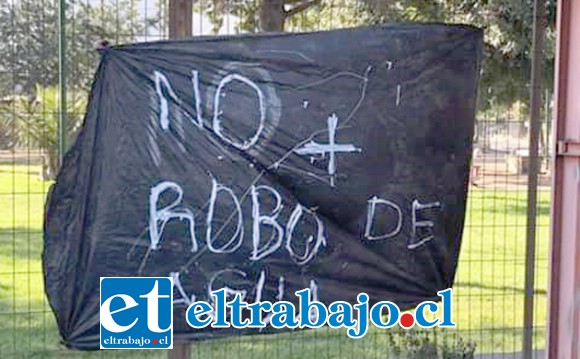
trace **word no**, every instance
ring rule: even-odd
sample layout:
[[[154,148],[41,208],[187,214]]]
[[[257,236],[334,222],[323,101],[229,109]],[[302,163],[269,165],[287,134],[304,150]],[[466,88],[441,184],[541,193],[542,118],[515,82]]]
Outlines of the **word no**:
[[[228,74],[218,84],[213,101],[212,130],[218,137],[227,143],[241,150],[247,150],[256,144],[264,128],[266,116],[265,99],[262,90],[252,81],[243,75],[235,74]],[[238,82],[249,87],[256,95],[257,106],[259,111],[258,127],[253,135],[243,142],[237,142],[227,137],[223,134],[223,130],[221,116],[221,95],[225,88],[234,81]],[[168,101],[163,92],[163,87],[174,102],[180,104],[181,100],[177,96],[174,91],[166,76],[158,71],[154,71],[155,92],[157,94],[160,106],[160,113],[159,122],[162,129],[167,131],[169,127],[169,110]],[[192,83],[196,115],[192,119],[193,124],[200,128],[204,128],[204,120],[201,103],[202,102],[199,85],[199,72],[193,69],[192,74]]]

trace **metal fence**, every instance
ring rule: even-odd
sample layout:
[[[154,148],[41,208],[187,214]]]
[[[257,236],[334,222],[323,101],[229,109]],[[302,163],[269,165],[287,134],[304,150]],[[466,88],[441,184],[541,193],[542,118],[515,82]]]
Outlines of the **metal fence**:
[[[532,3],[524,0],[466,1],[443,0],[437,2],[353,0],[287,1],[283,21],[285,31],[323,30],[398,21],[436,21],[471,24],[484,27],[486,45],[477,118],[476,150],[463,243],[455,286],[455,315],[457,330],[434,330],[423,332],[374,331],[362,340],[346,340],[343,331],[325,329],[276,335],[252,336],[196,343],[192,348],[193,358],[340,358],[435,357],[458,358],[475,353],[505,353],[521,351],[523,341],[527,227],[528,220],[527,193],[529,162],[529,109]],[[112,352],[80,353],[66,350],[60,343],[54,317],[44,295],[41,257],[43,212],[46,192],[57,170],[60,156],[73,139],[75,131],[81,123],[87,100],[87,92],[98,62],[95,46],[103,38],[114,44],[165,39],[169,32],[169,6],[166,0],[0,0],[0,358],[57,357],[167,357],[165,352]],[[546,72],[540,141],[542,164],[539,171],[535,260],[535,278],[533,324],[533,345],[535,349],[544,349],[546,332],[550,173],[549,168],[552,52],[550,46],[553,36],[553,3],[547,2],[547,44],[544,61]],[[264,4],[283,1],[241,0],[194,0],[192,35],[255,32],[278,24],[266,24],[269,16]]]

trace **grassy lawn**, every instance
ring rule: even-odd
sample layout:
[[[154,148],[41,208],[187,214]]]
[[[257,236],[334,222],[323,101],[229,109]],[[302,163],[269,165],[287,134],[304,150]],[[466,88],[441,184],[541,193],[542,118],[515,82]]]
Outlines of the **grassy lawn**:
[[[454,318],[458,324],[457,330],[431,331],[431,335],[439,341],[451,340],[458,335],[477,344],[477,352],[506,352],[517,351],[521,348],[524,288],[526,213],[526,190],[512,191],[487,189],[481,190],[476,189],[471,192],[463,243],[455,289]],[[44,295],[41,261],[43,205],[48,184],[39,180],[37,166],[0,165],[0,358],[100,357],[141,358],[166,358],[166,351],[115,352],[111,351],[80,353],[67,351],[60,344],[55,322]],[[349,340],[343,330],[324,329],[264,336],[242,337],[194,344],[193,358],[315,358],[386,358],[389,351],[388,333],[373,328],[372,332],[361,340]],[[539,197],[538,238],[535,318],[537,327],[536,348],[543,348],[546,322],[549,218],[549,192],[541,191]]]

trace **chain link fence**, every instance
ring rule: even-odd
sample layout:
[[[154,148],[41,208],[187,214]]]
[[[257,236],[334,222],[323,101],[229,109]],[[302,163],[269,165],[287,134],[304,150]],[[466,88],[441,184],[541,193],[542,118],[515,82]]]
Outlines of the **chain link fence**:
[[[478,102],[476,144],[463,244],[454,291],[456,330],[403,331],[375,329],[362,340],[347,340],[343,331],[324,328],[276,335],[240,337],[192,344],[192,358],[378,358],[399,357],[428,358],[460,358],[482,353],[508,353],[521,351],[523,339],[526,255],[527,187],[529,128],[529,104],[532,28],[532,2],[523,0],[472,1],[468,0],[410,1],[350,0],[280,1],[244,0],[193,0],[193,36],[267,31],[314,31],[406,21],[465,23],[485,29],[485,54]],[[95,46],[101,39],[116,44],[167,39],[169,29],[169,2],[163,0],[0,0],[0,238],[0,358],[97,357],[167,357],[165,352],[137,351],[80,353],[69,351],[60,344],[55,320],[44,294],[41,255],[43,249],[42,228],[46,193],[58,169],[60,151],[72,142],[84,116],[88,92],[99,58]],[[534,349],[544,349],[546,336],[550,174],[549,163],[554,23],[554,3],[547,1],[544,97],[540,143],[542,162],[539,175],[535,269]],[[65,113],[66,125],[59,136],[59,123]]]

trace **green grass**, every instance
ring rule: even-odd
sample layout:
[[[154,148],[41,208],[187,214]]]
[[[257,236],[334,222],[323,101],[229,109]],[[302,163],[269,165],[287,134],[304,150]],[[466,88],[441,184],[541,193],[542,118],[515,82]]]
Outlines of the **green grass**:
[[[476,343],[478,352],[512,352],[521,349],[522,333],[526,222],[526,190],[513,191],[487,189],[471,191],[460,261],[456,280],[454,317],[459,327],[455,330],[431,331],[437,341],[450,340],[457,335]],[[79,357],[166,358],[166,351],[115,352],[109,351],[82,353],[66,350],[60,345],[54,318],[45,298],[41,263],[43,206],[48,183],[39,180],[37,166],[0,165],[0,358],[44,358],[70,356]],[[388,336],[375,328],[362,340],[349,340],[343,330],[326,329],[218,340],[194,344],[193,358],[314,358],[386,358],[389,351]],[[535,348],[543,348],[545,338],[548,256],[549,192],[543,191],[539,193],[535,321],[537,326]]]

